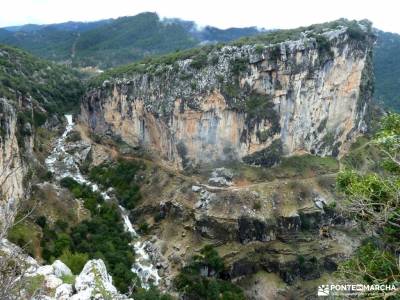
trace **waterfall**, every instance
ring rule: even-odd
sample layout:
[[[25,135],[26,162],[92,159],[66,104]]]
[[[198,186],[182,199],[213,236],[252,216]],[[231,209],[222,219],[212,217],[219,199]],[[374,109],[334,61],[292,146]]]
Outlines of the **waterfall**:
[[[67,121],[67,125],[65,130],[59,139],[55,142],[55,146],[52,152],[45,161],[47,167],[54,175],[57,180],[67,177],[70,177],[82,184],[85,184],[91,187],[93,191],[99,191],[105,200],[109,200],[113,197],[108,194],[113,190],[101,191],[98,185],[90,181],[81,173],[75,156],[67,152],[65,148],[67,135],[73,130],[74,126],[72,115],[65,115]],[[142,243],[139,239],[140,237],[134,229],[129,217],[128,211],[123,206],[119,205],[121,216],[124,222],[124,227],[127,232],[131,233],[136,240],[132,246],[135,252],[135,262],[131,269],[141,279],[142,285],[146,289],[150,287],[150,282],[154,285],[158,285],[161,279],[146,250],[146,243]]]

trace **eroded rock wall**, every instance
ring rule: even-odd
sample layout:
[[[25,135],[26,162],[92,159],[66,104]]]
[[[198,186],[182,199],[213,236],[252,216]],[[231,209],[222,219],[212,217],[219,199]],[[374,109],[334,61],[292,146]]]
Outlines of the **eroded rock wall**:
[[[253,45],[217,47],[208,54],[206,66],[200,68],[194,67],[191,59],[178,61],[171,65],[158,65],[153,73],[136,73],[109,81],[105,80],[101,86],[88,92],[82,104],[80,120],[96,133],[116,135],[131,146],[143,146],[159,154],[163,158],[179,167],[218,160],[242,159],[250,163],[273,165],[276,161],[275,155],[290,155],[307,152],[322,155],[341,155],[353,137],[365,128],[364,115],[372,94],[370,82],[373,78],[371,68],[371,49],[373,40],[367,35],[361,39],[356,39],[349,34],[347,27],[331,31],[327,31],[318,37],[306,35],[301,39],[272,45]]]
[[[5,200],[11,198],[15,198],[17,199],[22,197],[24,192],[23,187],[23,178],[25,173],[20,153],[20,149],[17,138],[17,115],[14,107],[5,99],[0,99],[0,122],[1,126],[0,133],[0,187],[1,189],[0,194],[2,199]]]

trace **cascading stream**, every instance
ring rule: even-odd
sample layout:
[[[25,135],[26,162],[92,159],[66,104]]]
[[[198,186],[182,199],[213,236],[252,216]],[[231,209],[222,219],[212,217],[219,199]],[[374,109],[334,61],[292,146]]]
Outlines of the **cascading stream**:
[[[99,191],[99,186],[84,177],[79,168],[75,156],[66,151],[66,139],[69,133],[73,130],[74,126],[72,115],[65,115],[67,121],[67,125],[65,130],[61,137],[56,141],[55,146],[52,152],[45,161],[48,168],[54,175],[57,180],[67,177],[70,177],[82,184],[85,184],[91,187],[93,191]],[[135,262],[131,269],[140,278],[144,288],[149,288],[151,283],[154,285],[158,285],[161,279],[146,250],[146,244],[138,240],[139,236],[134,229],[130,220],[126,209],[119,205],[121,216],[124,222],[124,226],[126,231],[132,234],[137,240],[133,245],[135,252]],[[100,191],[105,200],[109,200],[113,197],[108,194],[113,191],[111,189],[107,191]]]

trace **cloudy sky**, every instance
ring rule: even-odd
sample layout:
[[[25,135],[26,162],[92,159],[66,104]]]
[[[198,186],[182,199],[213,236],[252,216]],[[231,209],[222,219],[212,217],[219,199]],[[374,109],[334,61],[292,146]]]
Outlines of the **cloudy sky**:
[[[100,0],[11,0],[1,4],[0,15],[0,27],[30,23],[36,23],[43,24],[70,21],[90,21],[107,18],[115,18],[120,16],[133,15],[146,11],[156,12],[163,17],[176,17],[187,20],[193,20],[202,25],[212,25],[222,28],[233,27],[255,26],[267,28],[289,28],[332,20],[343,17],[351,19],[362,19],[367,18],[373,21],[374,25],[382,30],[400,33],[399,2],[394,0],[275,0],[195,0],[110,0],[106,1]]]

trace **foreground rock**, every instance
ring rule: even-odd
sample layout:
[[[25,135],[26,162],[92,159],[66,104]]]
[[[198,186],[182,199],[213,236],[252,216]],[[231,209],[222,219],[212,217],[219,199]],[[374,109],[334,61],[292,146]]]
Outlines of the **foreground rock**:
[[[112,283],[112,278],[107,272],[104,262],[100,259],[97,260],[91,260],[86,263],[82,271],[75,281],[75,288],[78,293],[71,297],[71,300],[107,299],[124,300],[129,298],[124,295],[119,294],[116,288]]]
[[[75,277],[69,268],[62,261],[57,260],[51,265],[39,265],[37,261],[23,252],[21,248],[9,242],[5,238],[0,241],[0,260],[5,260],[18,265],[23,275],[19,280],[20,284],[16,288],[17,295],[10,296],[13,300],[16,296],[17,299],[56,300],[90,300],[94,299],[99,300],[113,299],[118,300],[130,300],[127,296],[120,294],[112,283],[112,278],[108,273],[105,264],[101,259],[88,261],[79,275]],[[15,276],[20,276],[20,274],[15,274]]]

